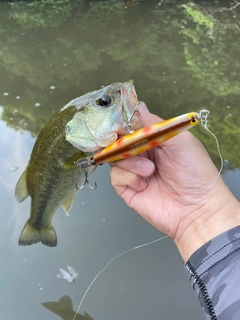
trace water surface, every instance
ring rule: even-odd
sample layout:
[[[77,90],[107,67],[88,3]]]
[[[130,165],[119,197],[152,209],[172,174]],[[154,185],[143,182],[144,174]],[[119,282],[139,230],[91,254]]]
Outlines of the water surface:
[[[51,116],[73,98],[112,82],[133,79],[140,100],[145,101],[152,112],[166,118],[206,108],[212,112],[209,121],[210,129],[217,135],[224,160],[223,178],[234,193],[240,199],[240,128],[239,124],[240,110],[240,44],[239,7],[228,11],[229,2],[200,1],[192,5],[171,1],[141,1],[138,5],[133,1],[124,2],[118,1],[96,2],[80,1],[76,3],[59,3],[56,10],[49,10],[49,4],[40,8],[35,5],[1,3],[0,18],[0,107],[0,197],[2,221],[0,225],[0,318],[9,320],[22,319],[71,319],[82,297],[88,286],[97,273],[106,266],[107,262],[119,254],[133,247],[161,237],[160,233],[150,226],[119,199],[110,186],[108,165],[100,166],[91,177],[90,182],[97,181],[99,187],[95,191],[85,188],[79,192],[68,218],[60,207],[52,220],[58,236],[58,246],[53,249],[40,244],[20,248],[17,243],[22,228],[29,215],[30,199],[18,204],[14,197],[15,184],[26,166],[34,143],[38,133]],[[203,319],[199,304],[186,277],[181,259],[171,240],[167,239],[128,253],[113,262],[100,276],[90,290],[79,312],[83,316],[85,310],[94,320],[119,319],[180,319]],[[199,125],[192,132],[203,142],[218,168],[220,163],[215,140]],[[80,274],[73,284],[56,277],[56,273],[68,264]],[[50,304],[52,312],[41,304],[48,302],[57,302],[62,298],[61,303]]]

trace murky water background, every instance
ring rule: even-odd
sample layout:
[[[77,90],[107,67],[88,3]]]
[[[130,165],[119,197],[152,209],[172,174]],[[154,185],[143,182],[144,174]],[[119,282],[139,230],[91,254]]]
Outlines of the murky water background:
[[[100,166],[90,179],[92,183],[96,180],[99,187],[95,191],[85,188],[77,195],[70,216],[66,217],[61,207],[52,220],[58,236],[58,246],[53,249],[40,244],[20,248],[17,243],[22,228],[29,215],[30,199],[18,204],[14,197],[15,184],[26,166],[37,134],[52,115],[73,98],[109,83],[133,79],[140,100],[145,101],[152,112],[166,118],[206,108],[211,112],[209,123],[211,129],[218,137],[224,160],[223,178],[234,193],[240,199],[240,75],[240,40],[239,7],[228,10],[224,9],[237,4],[223,1],[207,1],[192,5],[180,5],[180,2],[142,1],[138,5],[133,1],[111,1],[107,3],[82,1],[71,3],[60,1],[58,5],[48,4],[40,6],[15,3],[11,5],[1,2],[0,13],[0,201],[1,206],[0,243],[0,318],[9,320],[22,319],[72,319],[80,301],[89,284],[99,271],[104,268],[109,260],[128,249],[163,236],[125,205],[116,195],[110,186],[108,165]],[[113,262],[100,276],[90,289],[76,319],[89,319],[84,310],[95,320],[117,319],[192,319],[199,320],[203,318],[198,302],[186,277],[181,259],[171,240],[165,239],[159,242],[128,253]],[[204,144],[218,167],[220,163],[214,139],[200,126],[192,131]],[[67,264],[73,267],[80,275],[72,284],[55,276],[61,267],[66,269]],[[54,301],[48,305],[52,312],[41,304]]]

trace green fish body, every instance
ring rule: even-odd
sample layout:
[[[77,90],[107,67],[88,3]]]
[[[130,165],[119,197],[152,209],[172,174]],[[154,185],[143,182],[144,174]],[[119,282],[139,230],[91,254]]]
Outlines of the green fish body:
[[[39,242],[52,247],[57,246],[57,238],[56,233],[51,223],[53,215],[59,206],[63,207],[67,214],[71,209],[77,189],[77,185],[84,183],[86,175],[83,169],[79,168],[75,165],[76,161],[84,157],[93,155],[102,148],[115,141],[119,134],[123,134],[125,120],[132,112],[137,103],[136,93],[132,81],[124,83],[115,83],[93,92],[84,95],[71,101],[59,112],[53,116],[41,131],[34,145],[30,159],[26,169],[20,178],[16,186],[15,194],[18,201],[21,202],[29,196],[31,197],[31,210],[30,217],[24,227],[19,239],[19,245],[30,245]],[[88,177],[95,170],[96,166],[91,166],[86,169]],[[138,120],[135,116],[135,129],[138,124]]]

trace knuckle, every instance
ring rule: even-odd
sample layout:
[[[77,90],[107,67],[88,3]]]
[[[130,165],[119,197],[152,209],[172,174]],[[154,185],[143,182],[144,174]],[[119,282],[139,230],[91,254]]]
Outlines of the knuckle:
[[[135,173],[129,172],[126,176],[125,174],[126,182],[127,184],[131,186],[137,183],[138,179],[138,177]]]

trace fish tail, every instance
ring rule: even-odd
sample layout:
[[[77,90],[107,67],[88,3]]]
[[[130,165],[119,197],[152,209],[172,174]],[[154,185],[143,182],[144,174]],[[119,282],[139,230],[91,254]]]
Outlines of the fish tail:
[[[34,244],[40,242],[48,246],[55,247],[57,244],[57,238],[56,233],[54,229],[51,225],[47,228],[41,229],[39,230],[34,227],[29,220],[28,220],[25,225],[19,238],[19,240],[18,244],[22,246],[26,246]]]
[[[49,246],[54,247],[57,245],[57,236],[55,231],[53,227],[50,225],[49,227],[45,229],[41,229],[40,233],[41,239],[40,241],[45,245]]]

